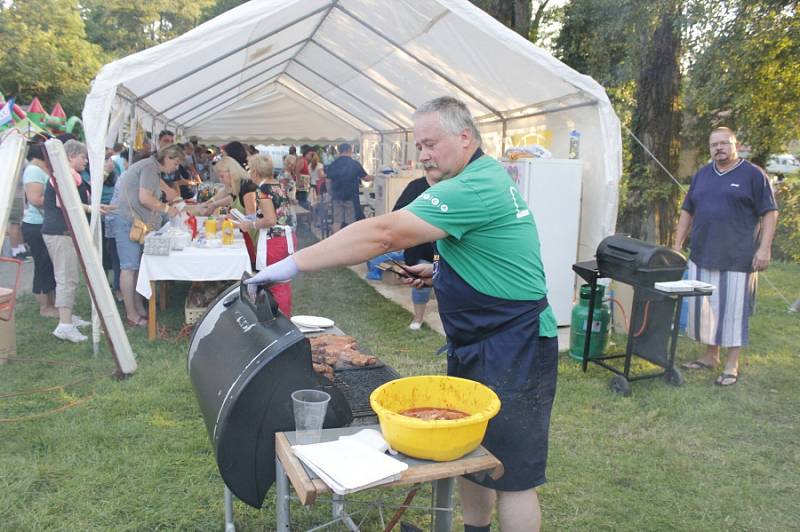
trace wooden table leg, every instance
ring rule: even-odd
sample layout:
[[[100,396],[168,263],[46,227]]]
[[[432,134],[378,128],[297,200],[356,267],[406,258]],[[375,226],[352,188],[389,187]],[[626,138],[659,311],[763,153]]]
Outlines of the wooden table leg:
[[[150,281],[151,295],[148,305],[148,339],[152,341],[156,338],[157,327],[156,312],[157,287],[155,281]]]
[[[161,292],[159,295],[160,309],[163,313],[167,310],[168,298],[168,281],[160,281],[160,286]]]

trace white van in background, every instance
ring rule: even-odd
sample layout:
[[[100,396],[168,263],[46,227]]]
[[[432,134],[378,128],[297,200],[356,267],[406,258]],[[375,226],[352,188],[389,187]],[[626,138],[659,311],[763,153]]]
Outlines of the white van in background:
[[[769,157],[766,164],[766,170],[768,174],[777,176],[780,181],[785,177],[800,172],[800,163],[794,155],[790,154],[777,154]]]

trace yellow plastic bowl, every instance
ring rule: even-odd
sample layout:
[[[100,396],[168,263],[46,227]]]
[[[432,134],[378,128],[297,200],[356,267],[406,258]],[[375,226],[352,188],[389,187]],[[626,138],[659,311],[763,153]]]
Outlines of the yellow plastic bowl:
[[[497,414],[500,408],[500,399],[491,389],[478,382],[460,378],[443,376],[417,376],[394,380],[384,384],[373,391],[370,397],[370,404],[378,416],[383,436],[392,448],[412,457],[440,461],[446,461],[458,459],[478,447],[484,436],[489,420]],[[450,408],[469,413],[469,417],[453,420],[438,420],[428,421],[399,414],[407,409],[420,407]]]

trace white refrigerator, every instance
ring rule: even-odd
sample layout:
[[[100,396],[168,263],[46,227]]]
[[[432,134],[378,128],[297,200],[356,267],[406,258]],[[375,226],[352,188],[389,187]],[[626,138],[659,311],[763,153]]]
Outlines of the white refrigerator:
[[[541,254],[547,282],[549,302],[555,314],[559,326],[569,325],[574,298],[576,277],[571,267],[576,262],[580,222],[582,165],[580,160],[558,159],[523,159],[515,161],[501,161],[508,171],[533,214],[541,244]]]

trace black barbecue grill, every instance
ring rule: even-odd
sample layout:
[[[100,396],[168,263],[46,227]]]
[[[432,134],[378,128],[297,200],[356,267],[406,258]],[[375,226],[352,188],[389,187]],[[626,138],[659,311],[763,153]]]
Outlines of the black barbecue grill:
[[[587,320],[582,366],[583,372],[587,371],[588,363],[592,362],[614,373],[610,385],[613,390],[626,396],[630,395],[630,382],[663,376],[669,383],[678,386],[683,385],[683,377],[674,365],[677,340],[679,315],[683,297],[708,295],[710,291],[663,292],[654,288],[654,283],[680,280],[686,267],[686,260],[681,254],[670,249],[621,235],[614,235],[604,239],[597,248],[595,260],[576,263],[572,269],[591,286],[588,314],[593,317],[597,282],[602,277],[633,286],[634,293],[625,354],[607,355],[589,358],[589,349],[592,331],[592,319]],[[630,375],[631,360],[634,355],[651,362],[664,370],[634,376]],[[621,370],[607,361],[624,358],[624,364]]]
[[[336,373],[333,383],[312,370],[310,342],[278,309],[268,291],[261,291],[255,299],[250,297],[245,284],[233,286],[221,294],[210,306],[193,331],[188,356],[188,371],[215,453],[220,474],[229,490],[247,504],[260,509],[267,492],[275,479],[275,432],[295,430],[290,393],[298,389],[318,388],[327,391],[331,396],[324,424],[325,429],[349,425],[355,418],[375,415],[369,407],[368,396],[374,388],[398,376],[388,365],[362,371],[349,370]]]

